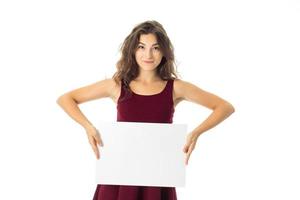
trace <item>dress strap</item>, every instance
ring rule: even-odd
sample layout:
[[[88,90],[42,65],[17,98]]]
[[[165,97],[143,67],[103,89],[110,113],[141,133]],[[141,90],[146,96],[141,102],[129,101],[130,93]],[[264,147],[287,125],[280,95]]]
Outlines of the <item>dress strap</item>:
[[[167,83],[167,84],[166,88],[168,92],[172,92],[173,88],[173,84],[174,80],[173,79],[169,79]]]

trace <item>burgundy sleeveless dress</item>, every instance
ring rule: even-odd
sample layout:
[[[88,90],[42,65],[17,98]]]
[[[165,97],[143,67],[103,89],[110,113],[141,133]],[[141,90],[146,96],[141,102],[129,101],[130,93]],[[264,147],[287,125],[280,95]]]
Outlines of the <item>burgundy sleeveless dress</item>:
[[[125,92],[124,85],[122,81],[121,92],[117,105],[117,121],[132,122],[166,123],[172,123],[173,115],[174,111],[173,102],[173,85],[174,79],[169,79],[164,89],[159,93],[151,95],[143,95],[132,92],[132,94],[127,93],[130,97],[124,98]],[[110,185],[98,184],[96,190],[94,194],[93,200],[177,200],[176,189],[175,187],[142,186],[120,185]]]

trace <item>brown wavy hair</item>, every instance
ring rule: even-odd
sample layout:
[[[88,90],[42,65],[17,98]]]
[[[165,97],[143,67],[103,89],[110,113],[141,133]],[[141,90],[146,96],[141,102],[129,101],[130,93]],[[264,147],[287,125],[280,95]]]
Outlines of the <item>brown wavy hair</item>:
[[[139,67],[135,59],[135,52],[136,52],[140,37],[140,35],[145,34],[151,33],[155,35],[163,55],[161,62],[156,69],[157,74],[162,80],[166,80],[178,78],[177,71],[177,67],[175,62],[174,53],[174,49],[172,44],[165,30],[162,25],[158,22],[154,20],[149,20],[141,23],[135,26],[131,32],[125,39],[120,48],[121,57],[116,64],[117,71],[114,73],[112,78],[114,79],[116,83],[120,84],[121,80],[123,82],[125,91],[131,94],[133,94],[128,84],[139,75]],[[176,65],[176,71],[174,70]]]

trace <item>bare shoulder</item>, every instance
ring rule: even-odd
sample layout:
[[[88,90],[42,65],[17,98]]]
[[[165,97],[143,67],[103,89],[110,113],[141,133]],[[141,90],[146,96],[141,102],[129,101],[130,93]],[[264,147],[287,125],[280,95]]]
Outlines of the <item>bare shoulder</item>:
[[[184,100],[199,104],[206,107],[210,109],[214,109],[217,106],[223,103],[227,103],[225,100],[218,96],[210,92],[206,91],[198,86],[190,82],[179,79],[175,79],[174,82],[174,91],[175,101],[176,103],[176,98],[178,102]]]
[[[176,99],[180,99],[183,98],[182,90],[184,86],[185,83],[186,82],[180,79],[176,78],[175,80],[174,78],[174,82],[173,87],[174,93],[176,97]]]
[[[73,90],[67,93],[69,95],[79,104],[85,102],[93,100],[107,97],[114,98],[119,87],[119,83],[115,82],[116,81],[112,78],[108,78],[90,84]]]
[[[173,87],[173,99],[175,106],[181,101],[183,100],[182,95],[180,92],[180,88],[182,83],[182,80],[177,78],[175,80],[174,78]]]
[[[182,101],[185,100],[183,90],[184,92],[186,82],[183,80],[176,78],[175,80],[174,78],[173,89],[173,101],[175,106]]]
[[[186,95],[185,92],[187,90],[189,90],[193,87],[195,87],[195,85],[189,82],[188,82],[178,78],[174,80],[174,84],[173,89],[174,87],[174,92],[176,99],[188,100]]]

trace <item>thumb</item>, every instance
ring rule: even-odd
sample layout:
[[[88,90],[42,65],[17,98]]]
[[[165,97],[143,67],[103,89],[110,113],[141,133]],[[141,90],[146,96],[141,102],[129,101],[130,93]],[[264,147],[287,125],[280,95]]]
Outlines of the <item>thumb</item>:
[[[183,149],[184,154],[185,153],[188,152],[189,145],[187,144],[186,143]]]
[[[103,146],[103,143],[101,139],[99,131],[97,129],[97,135],[96,133],[95,139],[97,143],[99,146]]]

